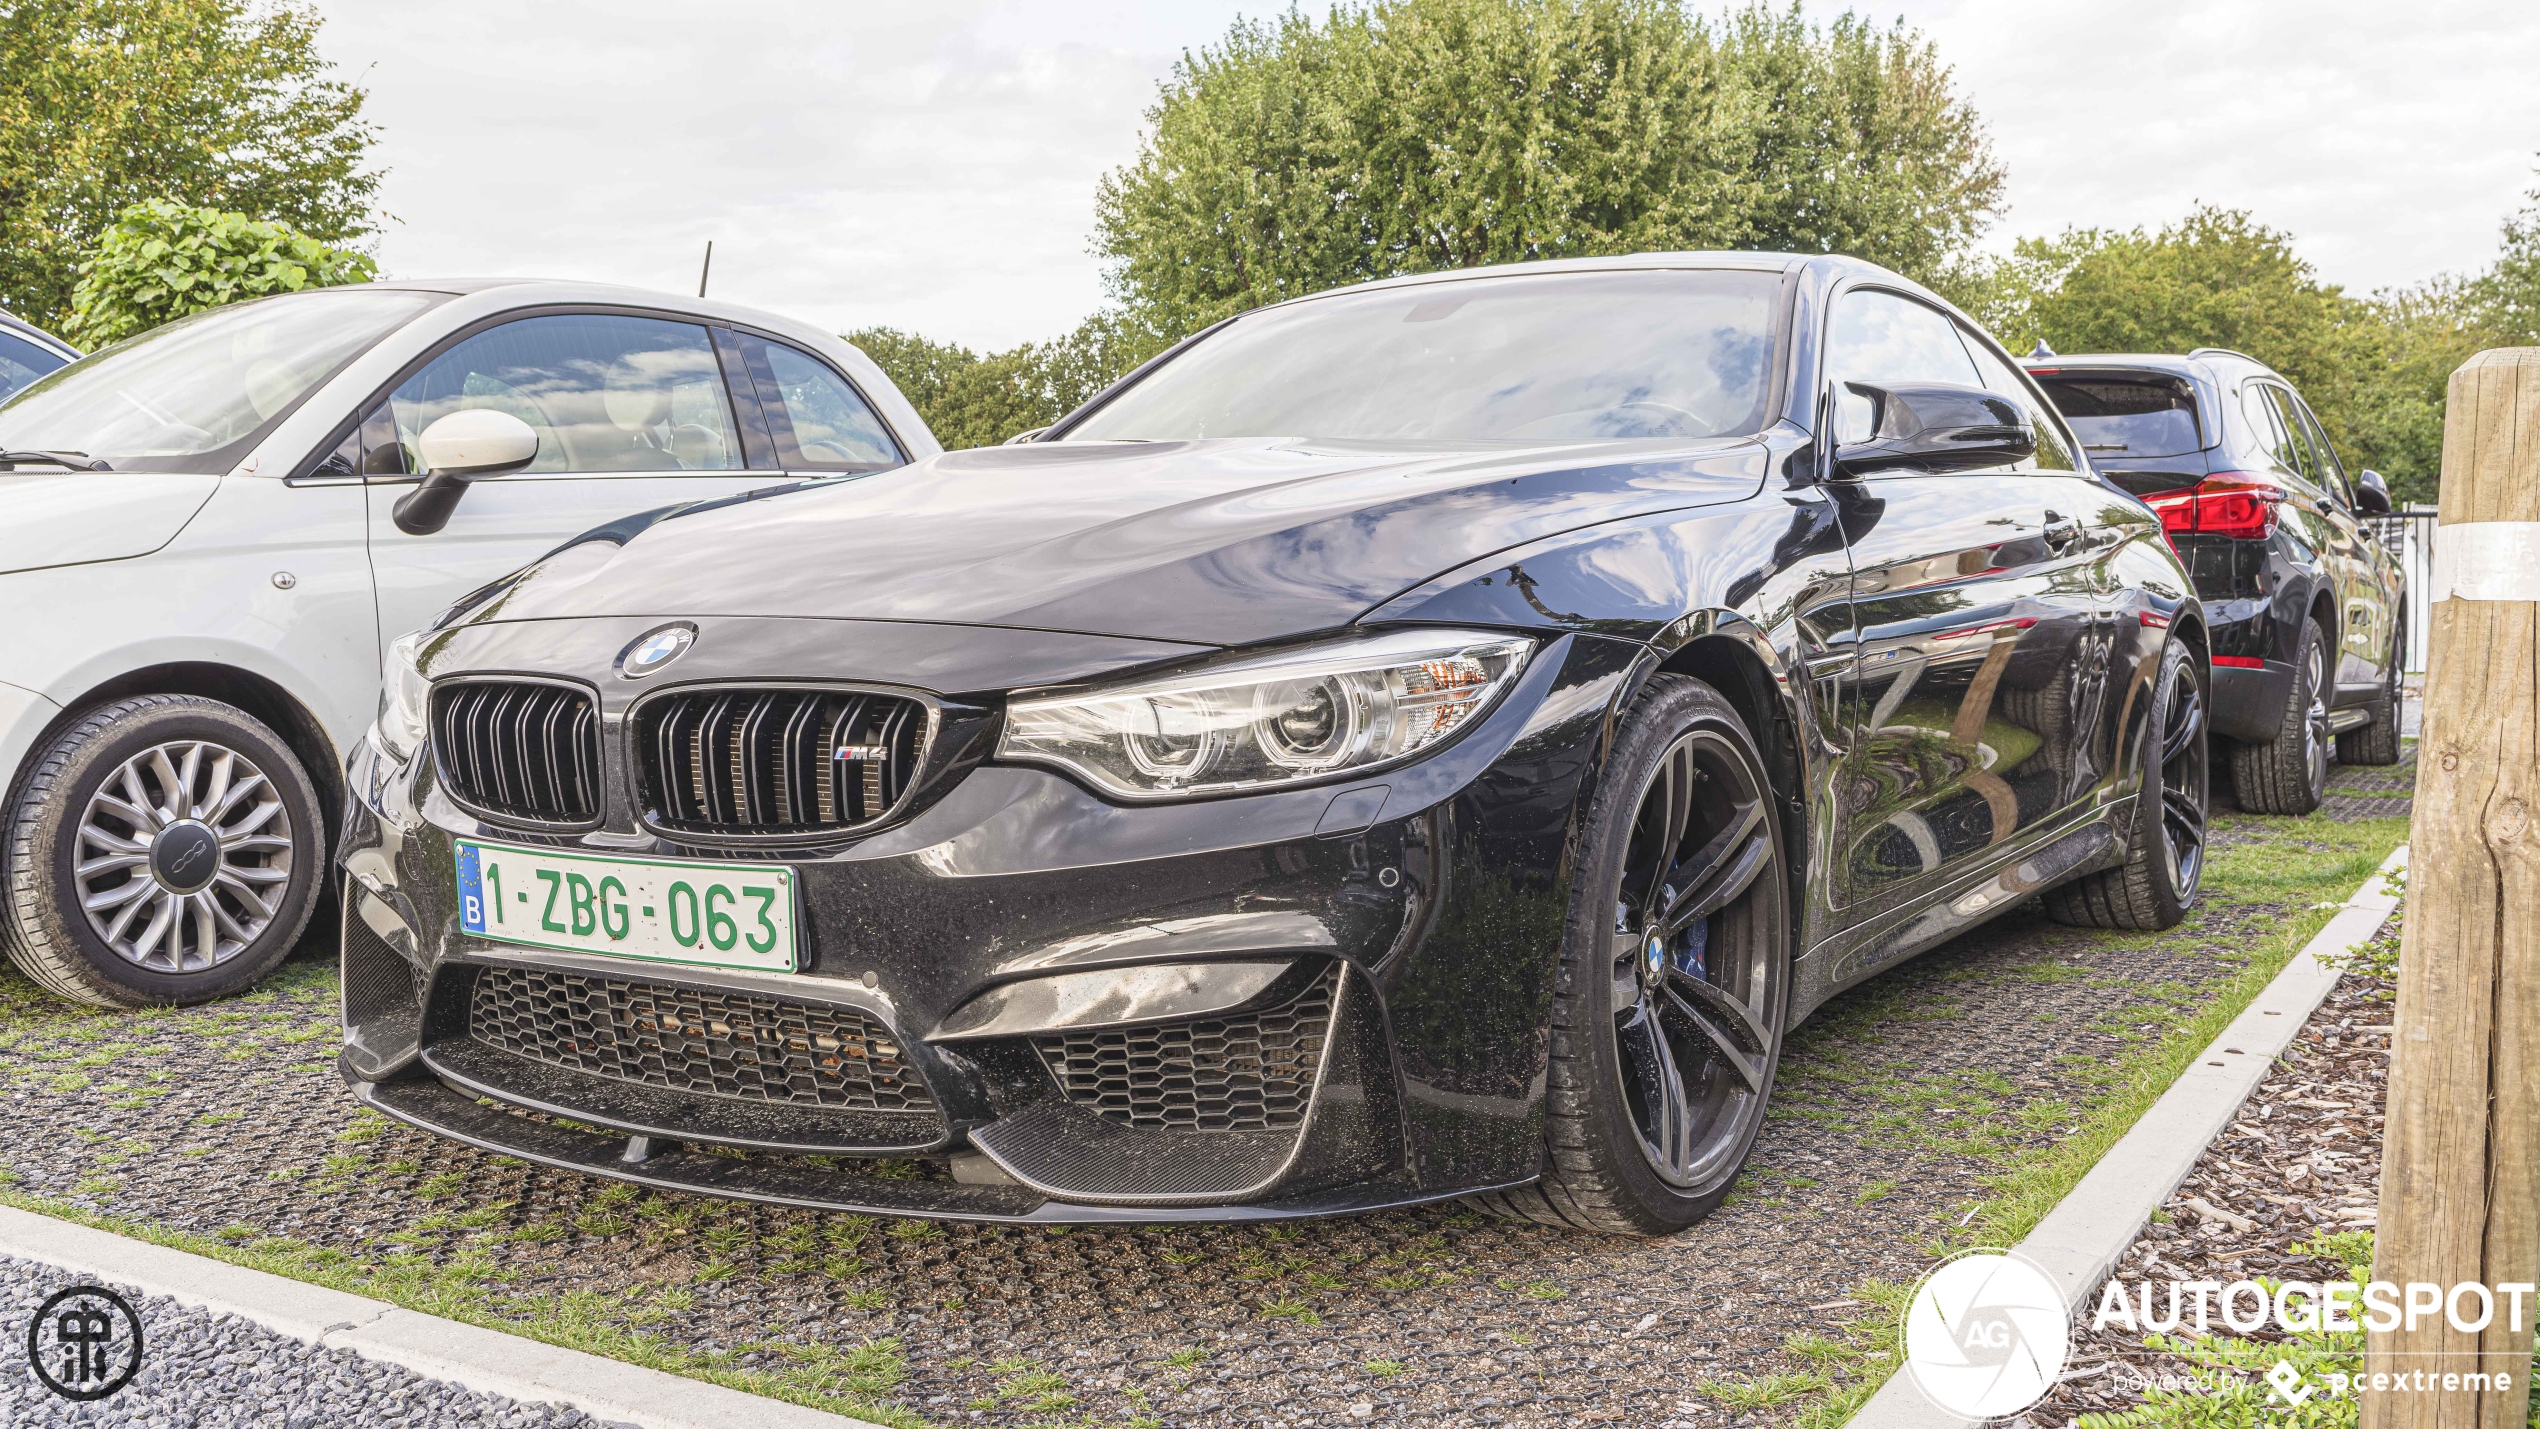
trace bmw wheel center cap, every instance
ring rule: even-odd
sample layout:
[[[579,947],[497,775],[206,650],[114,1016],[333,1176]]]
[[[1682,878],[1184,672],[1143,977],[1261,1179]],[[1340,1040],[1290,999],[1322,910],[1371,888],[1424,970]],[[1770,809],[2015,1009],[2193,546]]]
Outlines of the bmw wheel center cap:
[[[639,679],[654,673],[680,656],[693,644],[697,634],[695,626],[679,623],[660,627],[639,637],[622,652],[618,662],[618,670],[622,678]]]

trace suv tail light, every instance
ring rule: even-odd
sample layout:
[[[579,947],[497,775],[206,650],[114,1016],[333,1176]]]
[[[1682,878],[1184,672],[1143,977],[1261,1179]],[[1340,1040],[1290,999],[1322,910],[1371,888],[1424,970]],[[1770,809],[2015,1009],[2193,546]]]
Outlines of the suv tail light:
[[[2250,473],[2226,471],[2209,476],[2192,487],[2145,497],[2146,503],[2160,514],[2165,535],[2199,534],[2260,541],[2275,533],[2278,507],[2289,495],[2284,487],[2267,477]]]

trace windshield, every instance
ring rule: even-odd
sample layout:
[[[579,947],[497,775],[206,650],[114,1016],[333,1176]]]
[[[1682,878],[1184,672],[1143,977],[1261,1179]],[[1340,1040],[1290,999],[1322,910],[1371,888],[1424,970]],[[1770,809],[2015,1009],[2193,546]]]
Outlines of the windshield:
[[[1064,436],[1066,440],[1252,437],[1554,441],[1688,438],[1752,433],[1766,414],[1781,275],[1775,272],[1660,270],[1495,277],[1338,294],[1249,314],[1200,342],[1104,405]]]
[[[209,470],[233,464],[268,424],[376,340],[445,298],[443,294],[351,287],[285,295],[218,309],[169,323],[61,368],[0,404],[0,450],[81,452],[121,470]]]

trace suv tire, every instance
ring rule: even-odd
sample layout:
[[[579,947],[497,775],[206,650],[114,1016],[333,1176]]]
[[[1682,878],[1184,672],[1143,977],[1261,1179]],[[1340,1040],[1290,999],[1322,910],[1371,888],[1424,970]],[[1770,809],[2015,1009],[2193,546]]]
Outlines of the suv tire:
[[[2404,624],[2395,630],[2382,687],[2371,704],[2365,707],[2372,716],[2369,723],[2337,735],[2337,757],[2341,763],[2362,766],[2396,765],[2401,759],[2401,668],[2407,647]]]
[[[2229,755],[2234,792],[2243,810],[2264,815],[2305,815],[2317,809],[2324,797],[2331,741],[2327,723],[2329,691],[2328,641],[2316,621],[2304,620],[2298,642],[2293,677],[2278,723],[2278,737],[2266,743],[2233,743]]]
[[[2197,897],[2208,843],[2210,754],[2203,657],[2184,642],[2173,639],[2163,652],[2140,760],[2141,776],[2124,863],[2049,889],[2042,899],[2051,917],[2065,925],[2145,931],[2166,929],[2180,922]]]
[[[147,694],[84,710],[43,749],[0,817],[7,862],[0,895],[0,936],[13,962],[38,984],[67,999],[104,1007],[199,1004],[254,984],[283,959],[305,930],[324,880],[327,849],[321,806],[302,764],[270,729],[234,706],[195,696]]]

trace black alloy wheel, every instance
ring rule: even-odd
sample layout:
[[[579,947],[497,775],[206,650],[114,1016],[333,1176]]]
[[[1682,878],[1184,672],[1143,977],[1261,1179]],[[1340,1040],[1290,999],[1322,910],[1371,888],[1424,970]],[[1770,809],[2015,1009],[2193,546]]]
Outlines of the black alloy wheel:
[[[2403,667],[2407,650],[2405,621],[2395,622],[2381,688],[2368,708],[2370,722],[2337,735],[2337,756],[2340,763],[2358,766],[2388,766],[2400,762]]]
[[[2294,676],[2279,718],[2277,738],[2265,743],[2233,743],[2229,762],[2234,790],[2241,806],[2249,812],[2276,815],[2304,815],[2316,809],[2324,797],[2332,737],[2329,727],[2332,667],[2328,637],[2316,620],[2302,622],[2294,664]]]
[[[2050,889],[2044,900],[2051,916],[2067,925],[2149,931],[2177,925],[2198,897],[2209,844],[2210,750],[2205,660],[2183,640],[2171,639],[2163,651],[2140,758],[2141,772],[2128,838],[2126,862]]]
[[[1761,1126],[1777,1066],[1787,1005],[1792,919],[1781,827],[1763,760],[1734,708],[1710,686],[1682,676],[1658,676],[1636,702],[1592,806],[1583,873],[1566,932],[1556,1001],[1544,1178],[1531,1186],[1478,1199],[1492,1212],[1551,1224],[1637,1235],[1666,1234],[1693,1223],[1724,1199]]]
[[[324,880],[326,832],[315,788],[292,751],[268,727],[233,706],[193,696],[145,694],[83,711],[42,750],[5,815],[6,877],[0,884],[0,942],[30,979],[64,998],[105,1007],[198,1003],[246,989],[284,959],[308,923]]]

